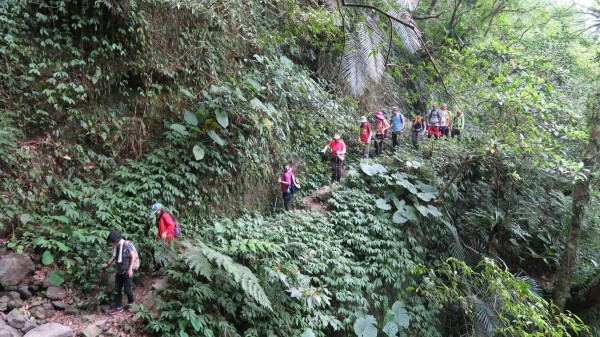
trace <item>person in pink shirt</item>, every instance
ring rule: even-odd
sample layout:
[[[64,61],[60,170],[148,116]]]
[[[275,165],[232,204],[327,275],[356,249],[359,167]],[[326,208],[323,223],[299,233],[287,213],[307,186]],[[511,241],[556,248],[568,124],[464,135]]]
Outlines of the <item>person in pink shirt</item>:
[[[339,182],[341,178],[343,169],[343,163],[345,159],[346,150],[346,146],[339,134],[334,135],[334,139],[327,144],[322,151],[324,154],[327,150],[327,148],[330,148],[332,152],[331,162],[332,176],[331,181],[332,183]]]
[[[283,195],[284,207],[286,211],[290,211],[291,207],[291,201],[294,195],[292,188],[293,177],[291,165],[287,162],[284,166],[284,173],[279,179],[280,188]]]
[[[365,159],[369,157],[370,145],[371,140],[372,136],[372,128],[366,117],[367,116],[361,116],[360,121],[360,134],[359,141],[362,146],[362,157]]]

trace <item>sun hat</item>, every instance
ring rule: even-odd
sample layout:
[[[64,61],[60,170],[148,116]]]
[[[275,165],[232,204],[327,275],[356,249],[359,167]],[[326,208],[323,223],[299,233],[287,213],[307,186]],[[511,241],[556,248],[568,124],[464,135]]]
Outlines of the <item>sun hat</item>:
[[[162,204],[158,203],[156,203],[152,205],[152,208],[150,214],[151,215],[155,214],[158,210],[163,208]]]
[[[340,140],[341,138],[342,137],[338,134],[335,134],[334,139],[336,140]]]
[[[383,112],[379,111],[375,113],[375,117],[378,119],[383,120],[385,120],[385,116],[384,116]]]
[[[368,122],[366,116],[361,116],[359,122],[362,123],[366,123]]]

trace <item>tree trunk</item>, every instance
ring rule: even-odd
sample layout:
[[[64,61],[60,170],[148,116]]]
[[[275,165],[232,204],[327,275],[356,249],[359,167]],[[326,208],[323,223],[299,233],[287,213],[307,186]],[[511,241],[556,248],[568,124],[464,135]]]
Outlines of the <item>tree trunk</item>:
[[[554,295],[554,304],[562,311],[569,296],[570,282],[577,255],[580,236],[581,226],[585,216],[585,207],[590,203],[590,195],[589,190],[591,177],[593,176],[595,164],[600,151],[600,103],[597,103],[594,109],[592,121],[593,125],[590,140],[583,159],[582,178],[576,182],[573,192],[572,215],[564,253],[563,254]]]
[[[600,304],[600,279],[594,286],[587,290],[583,297],[571,300],[566,303],[566,309],[580,316],[584,315],[585,313],[599,304]]]

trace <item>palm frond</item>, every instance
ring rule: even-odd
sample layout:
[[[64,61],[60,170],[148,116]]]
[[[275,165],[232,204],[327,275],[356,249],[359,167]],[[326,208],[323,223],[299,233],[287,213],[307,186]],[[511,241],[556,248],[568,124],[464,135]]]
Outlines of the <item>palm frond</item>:
[[[186,249],[182,254],[183,259],[193,271],[200,275],[206,274],[206,271],[201,268],[210,268],[210,264],[225,270],[242,289],[248,297],[253,298],[258,303],[265,308],[272,310],[271,303],[260,283],[258,279],[250,269],[242,265],[235,262],[232,258],[221,253],[207,246],[201,242],[197,241],[193,244],[187,241],[182,243]],[[210,261],[209,267],[206,264]]]
[[[474,317],[473,325],[475,336],[491,336],[493,331],[499,324],[497,315],[494,311],[492,305],[476,296],[471,299],[471,304]]]
[[[347,36],[345,49],[342,58],[342,73],[347,82],[351,94],[355,97],[362,95],[366,86],[366,82],[369,78],[365,74],[365,70],[366,66],[361,55],[359,46],[361,46],[355,33]]]
[[[370,79],[375,83],[379,82],[385,70],[385,63],[383,45],[383,35],[376,22],[372,20],[368,20],[368,25],[360,25],[358,32],[360,44],[361,54],[364,59],[364,63],[367,65],[366,72]]]
[[[396,5],[399,7],[407,9],[407,10],[412,12],[413,11],[417,8],[419,1],[420,0],[395,0]]]
[[[421,37],[421,32],[417,29],[414,30],[396,21],[392,21],[393,28],[403,42],[403,47],[410,53],[414,53],[422,48]],[[416,24],[412,17],[410,13],[406,11],[398,11],[394,13],[394,17],[400,18],[411,24],[416,28]]]

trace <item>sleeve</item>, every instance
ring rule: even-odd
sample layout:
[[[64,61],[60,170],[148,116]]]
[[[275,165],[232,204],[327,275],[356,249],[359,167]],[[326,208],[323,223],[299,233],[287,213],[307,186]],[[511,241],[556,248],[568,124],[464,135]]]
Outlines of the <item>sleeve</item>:
[[[175,225],[175,223],[172,217],[169,213],[165,213],[162,218],[164,218],[165,230],[163,231],[167,232],[167,236],[169,237],[169,235],[174,235]]]
[[[345,154],[346,152],[346,146],[344,142],[341,142],[341,145],[338,151],[336,152],[339,154]]]

